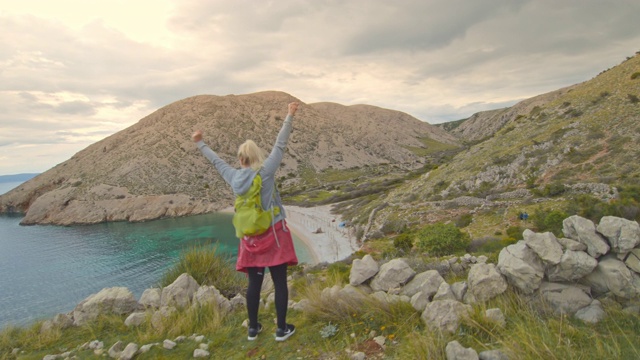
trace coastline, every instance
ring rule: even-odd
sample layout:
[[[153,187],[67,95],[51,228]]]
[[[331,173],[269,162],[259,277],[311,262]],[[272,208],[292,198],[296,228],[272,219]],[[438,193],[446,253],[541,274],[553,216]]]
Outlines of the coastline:
[[[341,227],[342,218],[338,215],[331,214],[331,209],[332,205],[326,205],[308,208],[295,206],[290,206],[284,205],[287,223],[290,229],[307,247],[316,265],[323,262],[332,263],[346,258],[359,249],[355,237],[351,235],[348,227]],[[233,213],[233,207],[224,208],[219,212]]]

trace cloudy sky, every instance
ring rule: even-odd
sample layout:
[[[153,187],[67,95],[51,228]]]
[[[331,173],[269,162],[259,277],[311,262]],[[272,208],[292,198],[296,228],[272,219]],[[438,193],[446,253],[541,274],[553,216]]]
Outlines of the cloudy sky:
[[[465,118],[479,111],[504,107],[530,97],[590,79],[640,50],[639,0],[396,0],[392,1],[358,0],[280,0],[274,1],[222,0],[0,0],[0,175],[46,171],[91,144],[134,123],[164,105],[196,94],[245,94],[266,90],[284,91],[307,103],[329,101],[349,105],[362,103],[403,111],[432,124]]]

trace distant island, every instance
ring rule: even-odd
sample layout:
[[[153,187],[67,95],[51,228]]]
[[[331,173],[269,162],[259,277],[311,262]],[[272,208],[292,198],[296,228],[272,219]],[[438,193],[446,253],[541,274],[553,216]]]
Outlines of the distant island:
[[[6,175],[0,175],[0,183],[21,182],[27,181],[36,176],[40,174],[38,173],[20,173],[22,174]]]

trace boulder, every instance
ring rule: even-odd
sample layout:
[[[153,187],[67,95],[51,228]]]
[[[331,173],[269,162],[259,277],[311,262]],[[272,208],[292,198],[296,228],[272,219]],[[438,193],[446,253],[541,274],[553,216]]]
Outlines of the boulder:
[[[596,259],[605,254],[608,253],[610,248],[606,240],[603,239],[596,231],[596,227],[592,221],[577,215],[573,215],[563,220],[563,232],[565,236],[571,239],[579,241],[587,246],[587,253]]]
[[[121,341],[117,341],[108,351],[108,355],[112,358],[116,359],[120,358],[120,356],[125,347],[124,343]]]
[[[591,287],[597,294],[603,294],[609,291],[615,295],[628,300],[640,295],[640,276],[631,271],[628,267],[613,254],[608,254],[600,259],[599,263],[592,273],[583,278],[583,282]]]
[[[540,288],[540,294],[547,302],[557,314],[568,314],[573,315],[579,310],[591,304],[592,298],[581,288],[577,286],[554,283],[550,283],[544,282]]]
[[[180,309],[190,306],[193,296],[199,288],[199,286],[195,279],[185,272],[179,276],[173,283],[162,289],[161,298],[161,306],[174,306]]]
[[[134,326],[139,326],[145,322],[146,318],[146,313],[144,312],[134,312],[127,317],[124,322],[125,326],[129,327]]]
[[[479,360],[478,353],[472,348],[464,348],[459,342],[454,340],[450,342],[446,345],[445,351],[447,360]]]
[[[378,273],[379,269],[378,263],[369,255],[365,255],[362,259],[355,259],[352,264],[349,279],[350,285],[355,286],[359,285],[365,282],[374,276]]]
[[[375,299],[384,304],[389,304],[403,302],[410,302],[411,300],[408,296],[402,295],[394,295],[381,291],[377,291],[368,296],[372,297],[371,298]]]
[[[606,314],[602,308],[600,302],[595,299],[590,305],[577,311],[574,316],[579,319],[587,323],[595,324],[601,321],[605,318]]]
[[[130,360],[134,358],[134,357],[137,353],[139,349],[138,345],[134,343],[129,343],[124,349],[121,353],[119,359],[122,360]]]
[[[451,289],[451,287],[448,283],[444,282],[440,285],[440,286],[437,292],[433,297],[433,301],[442,300],[457,300]]]
[[[611,251],[615,253],[623,256],[640,244],[640,226],[637,222],[621,218],[610,216],[605,216],[601,218],[596,230],[605,237],[606,237],[611,247]]]
[[[468,289],[468,286],[466,281],[462,281],[460,282],[456,282],[450,286],[453,293],[458,301],[463,301],[465,295]],[[480,262],[480,264],[484,264],[484,262]]]
[[[426,306],[430,301],[430,297],[431,297],[428,293],[424,292],[418,292],[411,297],[410,302],[414,309],[418,311],[423,312]]]
[[[558,282],[578,280],[591,273],[598,264],[598,261],[583,251],[578,251],[566,250],[562,256],[559,264],[547,268],[546,273],[549,280]]]
[[[524,243],[532,250],[533,250],[544,263],[554,265],[558,264],[563,254],[563,249],[553,233],[549,232],[541,233],[536,233],[528,229],[523,232]]]
[[[627,255],[625,261],[624,261],[627,267],[635,272],[640,274],[640,248],[638,248],[631,250]]]
[[[210,354],[207,350],[201,349],[195,349],[193,353],[193,357],[196,358],[207,358],[211,355]]]
[[[430,270],[417,274],[410,282],[406,284],[401,292],[402,295],[406,295],[411,297],[419,292],[423,292],[430,298],[437,293],[440,285],[445,281],[438,271],[434,270]]]
[[[193,306],[203,306],[210,305],[217,306],[225,315],[231,311],[231,304],[229,300],[223,296],[220,292],[215,286],[206,285],[198,288],[193,297]]]
[[[387,291],[391,289],[399,287],[403,285],[413,278],[415,272],[403,259],[394,259],[384,264],[380,268],[380,270],[371,282],[371,288],[375,291]]]
[[[342,289],[338,291],[338,298],[340,301],[347,302],[347,301],[351,304],[356,303],[360,303],[364,302],[367,298],[367,294],[360,289],[353,286],[347,283]]]
[[[494,308],[490,309],[486,309],[485,314],[486,318],[503,328],[506,326],[506,320],[504,315],[501,309],[497,308]]]
[[[517,243],[510,245],[502,249],[499,254],[498,265],[498,269],[507,279],[508,283],[517,288],[526,294],[531,294],[538,289],[544,275],[544,267],[541,261],[537,256],[522,240]]]
[[[168,307],[166,306],[161,308],[154,312],[151,318],[151,324],[154,329],[158,330],[162,330],[164,327],[164,321],[173,315],[177,310],[173,307]]]
[[[471,266],[468,276],[467,283],[468,287],[467,291],[471,293],[477,301],[487,301],[504,292],[508,287],[507,282],[505,279],[496,268],[494,264],[481,263]]]
[[[110,314],[123,315],[131,313],[137,309],[138,303],[131,291],[124,287],[114,287],[103,289],[96,294],[91,295],[77,305],[73,311],[74,325],[78,326],[86,324],[88,321],[95,320],[100,314]]]
[[[462,319],[469,316],[472,309],[472,307],[457,301],[451,300],[439,300],[427,304],[421,316],[421,318],[428,328],[443,332],[455,333],[457,330]]]
[[[150,288],[145,290],[142,294],[140,298],[139,303],[145,307],[155,308],[156,309],[160,307],[161,303],[161,299],[162,289],[158,288]]]
[[[578,241],[566,238],[557,238],[558,241],[565,250],[580,251],[586,251],[588,247],[584,244]]]

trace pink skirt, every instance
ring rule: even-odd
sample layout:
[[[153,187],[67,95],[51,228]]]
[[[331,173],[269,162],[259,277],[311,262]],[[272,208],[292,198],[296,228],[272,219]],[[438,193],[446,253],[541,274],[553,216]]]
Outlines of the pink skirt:
[[[271,227],[263,234],[251,237],[246,237],[246,239],[240,239],[236,267],[236,271],[247,272],[248,267],[267,267],[279,265],[286,263],[289,265],[295,265],[299,263],[296,255],[291,233],[285,221],[279,221]],[[277,239],[268,249],[260,253],[249,252],[242,243],[248,241],[251,242],[270,241],[274,240],[273,238]]]

